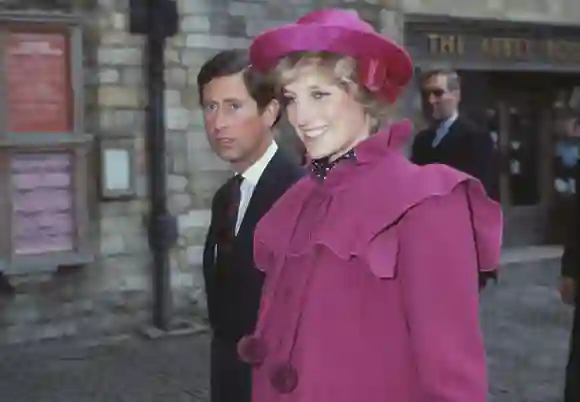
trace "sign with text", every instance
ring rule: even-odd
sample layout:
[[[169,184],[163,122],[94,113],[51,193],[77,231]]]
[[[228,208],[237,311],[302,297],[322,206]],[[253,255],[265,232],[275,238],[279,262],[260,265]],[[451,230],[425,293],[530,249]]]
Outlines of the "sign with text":
[[[30,255],[54,252],[73,251],[75,235],[74,209],[72,181],[73,156],[66,153],[38,153],[34,154],[16,154],[11,161],[13,220],[13,249],[16,255]]]
[[[70,85],[68,39],[67,34],[52,32],[25,33],[19,32],[10,32],[7,39],[6,63],[8,131],[17,133],[38,132],[72,132],[72,118],[70,96]]]
[[[574,32],[568,31],[560,33],[555,30],[525,29],[494,28],[490,25],[478,24],[468,27],[463,24],[408,24],[405,36],[405,43],[410,49],[412,56],[418,59],[439,60],[446,60],[460,62],[479,62],[487,64],[503,64],[507,65],[517,63],[524,64],[563,67],[580,67],[580,28]]]

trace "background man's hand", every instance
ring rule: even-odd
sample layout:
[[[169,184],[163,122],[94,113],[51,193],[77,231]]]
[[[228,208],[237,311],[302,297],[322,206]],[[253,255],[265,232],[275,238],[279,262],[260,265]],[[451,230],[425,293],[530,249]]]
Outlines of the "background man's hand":
[[[569,305],[574,305],[575,303],[577,290],[577,284],[575,279],[567,277],[562,277],[560,284],[559,290],[562,302]]]

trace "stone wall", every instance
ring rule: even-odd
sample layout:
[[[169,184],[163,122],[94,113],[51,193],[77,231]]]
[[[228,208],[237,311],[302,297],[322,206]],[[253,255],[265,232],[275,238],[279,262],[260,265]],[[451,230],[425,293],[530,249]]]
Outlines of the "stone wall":
[[[576,0],[478,0],[402,0],[406,12],[425,14],[432,14],[449,15],[457,17],[469,17],[481,19],[498,19],[520,21],[535,21],[543,23],[551,23],[576,25],[580,19],[580,3]]]
[[[144,39],[128,34],[127,1],[112,0],[54,1],[50,4],[33,0],[5,1],[0,3],[0,10],[33,10],[76,12],[82,14],[84,29],[85,90],[86,96],[85,114],[86,132],[95,136],[95,156],[100,138],[130,138],[136,144],[138,164],[138,196],[136,200],[103,202],[96,195],[91,197],[91,221],[97,260],[90,266],[62,269],[57,273],[27,275],[8,278],[17,290],[13,296],[0,298],[0,343],[43,339],[64,336],[80,336],[125,330],[149,319],[152,275],[144,225],[148,210],[144,148],[145,124],[144,108],[146,100],[143,64]],[[220,50],[247,47],[252,37],[267,28],[291,21],[313,9],[334,5],[359,10],[362,16],[378,28],[386,21],[395,21],[391,11],[380,12],[378,1],[368,0],[321,1],[309,0],[265,1],[179,0],[180,33],[168,40],[166,54],[166,114],[169,209],[178,218],[180,239],[171,256],[171,279],[176,316],[197,315],[204,310],[203,281],[200,268],[202,245],[209,219],[209,207],[213,194],[230,173],[227,166],[214,156],[206,141],[197,97],[196,76],[203,62]],[[294,140],[290,132],[283,130],[279,134],[280,142],[290,147]],[[88,179],[94,190],[98,181],[95,157]]]
[[[150,315],[151,271],[144,223],[148,210],[144,148],[145,125],[143,109],[146,101],[143,71],[143,38],[127,34],[127,0],[44,1],[32,0],[2,0],[0,10],[33,9],[76,11],[83,15],[86,105],[85,110],[86,131],[98,138],[132,138],[138,151],[138,198],[131,201],[104,202],[92,196],[91,215],[97,261],[89,266],[62,270],[58,273],[9,278],[16,288],[15,295],[0,299],[0,342],[10,342],[115,331],[147,321]],[[166,109],[169,206],[172,213],[178,216],[180,237],[178,244],[171,256],[171,276],[176,315],[200,313],[204,307],[203,284],[200,266],[203,240],[209,219],[208,209],[213,193],[230,174],[226,165],[215,157],[206,142],[197,98],[196,77],[201,64],[219,50],[247,47],[252,37],[265,29],[288,22],[313,9],[331,6],[339,6],[355,10],[382,32],[402,43],[403,12],[411,12],[470,15],[481,17],[491,16],[520,19],[545,16],[542,20],[555,18],[562,22],[580,17],[577,0],[546,1],[544,7],[535,9],[537,2],[524,9],[512,0],[490,0],[486,2],[446,0],[274,0],[237,1],[217,0],[179,0],[180,33],[168,41],[166,55]],[[279,140],[284,144],[293,144],[292,133],[282,129]],[[96,165],[92,159],[93,168],[88,180],[97,187]],[[407,101],[413,104],[417,101],[410,97]]]

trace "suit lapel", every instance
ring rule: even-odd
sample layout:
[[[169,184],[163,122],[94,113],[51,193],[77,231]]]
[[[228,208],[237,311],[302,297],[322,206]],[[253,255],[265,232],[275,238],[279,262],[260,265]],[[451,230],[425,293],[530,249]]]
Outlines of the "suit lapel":
[[[250,200],[249,204],[241,224],[237,237],[241,237],[245,236],[247,231],[255,227],[257,223],[279,197],[281,191],[288,185],[282,180],[277,180],[279,170],[285,168],[283,155],[279,149],[268,164],[258,182]]]
[[[457,118],[451,125],[448,129],[448,133],[444,136],[440,142],[435,148],[437,148],[448,145],[447,144],[447,143],[452,142],[455,137],[459,134],[461,130],[459,129],[460,125],[459,118]]]

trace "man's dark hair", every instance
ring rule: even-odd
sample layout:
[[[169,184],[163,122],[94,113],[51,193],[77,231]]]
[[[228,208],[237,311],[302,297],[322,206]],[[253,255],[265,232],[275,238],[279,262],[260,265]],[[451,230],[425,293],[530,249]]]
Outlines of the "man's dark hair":
[[[445,76],[447,79],[447,86],[449,91],[459,91],[461,88],[461,80],[458,74],[455,70],[447,69],[440,69],[436,70],[427,71],[423,76],[423,82],[424,82],[431,78],[435,76]]]
[[[199,102],[203,103],[203,90],[205,86],[214,79],[234,75],[243,72],[243,78],[247,89],[251,97],[256,101],[259,111],[262,112],[271,101],[276,98],[276,90],[271,80],[266,76],[256,71],[250,67],[249,59],[247,51],[234,49],[220,52],[206,62],[201,68],[197,78]]]

